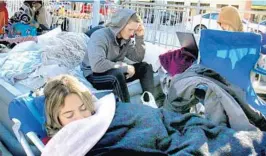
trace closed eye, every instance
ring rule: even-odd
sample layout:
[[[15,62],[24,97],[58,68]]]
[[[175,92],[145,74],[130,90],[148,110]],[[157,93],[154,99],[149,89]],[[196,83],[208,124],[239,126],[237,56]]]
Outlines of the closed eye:
[[[64,116],[69,119],[72,118],[74,114],[73,111],[69,111],[62,114],[64,115]]]
[[[81,111],[86,111],[87,109],[85,105],[83,104],[79,107]]]

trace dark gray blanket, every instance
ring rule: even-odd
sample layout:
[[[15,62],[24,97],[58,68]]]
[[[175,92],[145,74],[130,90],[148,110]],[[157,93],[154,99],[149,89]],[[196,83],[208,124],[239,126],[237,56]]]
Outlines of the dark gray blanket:
[[[182,99],[177,100],[177,98],[175,94],[177,89],[174,84],[178,81],[191,77],[199,76],[210,80],[222,88],[227,92],[237,101],[239,105],[245,113],[248,118],[250,123],[251,123],[263,131],[266,131],[266,119],[264,115],[253,107],[252,105],[247,102],[246,98],[246,94],[243,90],[236,86],[230,83],[216,72],[211,69],[206,67],[202,65],[194,64],[183,73],[177,75],[172,79],[171,86],[169,89],[169,94],[165,103],[165,108],[172,111],[178,112],[178,110],[172,108],[179,108],[175,105],[191,105],[196,104],[200,101],[194,96],[190,98],[192,99],[186,101]],[[184,87],[182,86],[177,86],[180,87]]]
[[[215,125],[209,121],[200,117],[195,114],[186,114],[182,115],[174,112],[167,111],[163,109],[154,109],[143,105],[133,104],[117,103],[117,107],[115,116],[107,132],[106,133],[87,155],[124,155],[128,154],[143,155],[225,155],[260,155],[265,153],[266,142],[266,138],[265,134],[259,131],[253,132],[237,132],[226,127]]]

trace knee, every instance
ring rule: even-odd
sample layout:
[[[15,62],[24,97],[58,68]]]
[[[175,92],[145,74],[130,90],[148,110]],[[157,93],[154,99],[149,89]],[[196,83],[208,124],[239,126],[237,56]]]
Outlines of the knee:
[[[120,80],[125,79],[125,77],[123,71],[120,69],[113,69],[112,71],[112,75],[116,77],[116,78]]]
[[[153,70],[152,65],[145,62],[142,62],[141,65],[142,71],[147,72],[153,72]]]

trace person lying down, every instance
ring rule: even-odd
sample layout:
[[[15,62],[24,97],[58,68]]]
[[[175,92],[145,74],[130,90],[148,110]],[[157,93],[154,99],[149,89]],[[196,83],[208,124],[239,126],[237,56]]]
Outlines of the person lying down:
[[[222,126],[216,125],[205,119],[195,114],[188,113],[183,115],[162,109],[155,109],[145,105],[117,102],[113,94],[106,95],[103,98],[97,99],[74,77],[66,75],[61,75],[49,81],[45,87],[44,92],[46,100],[46,128],[48,136],[51,138],[42,152],[42,155],[76,155],[123,155],[127,154],[150,155],[240,155],[244,153],[247,155],[259,155],[265,151],[266,143],[266,137],[264,133],[260,131],[238,131]]]

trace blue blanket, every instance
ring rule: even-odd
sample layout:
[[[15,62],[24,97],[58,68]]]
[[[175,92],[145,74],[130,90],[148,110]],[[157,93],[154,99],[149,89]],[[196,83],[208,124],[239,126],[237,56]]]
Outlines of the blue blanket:
[[[117,103],[117,107],[115,116],[107,132],[102,138],[87,155],[116,155],[120,154],[153,155],[232,155],[249,155],[264,154],[266,145],[266,137],[264,133],[259,131],[253,132],[237,132],[226,127],[215,125],[207,120],[200,117],[195,114],[189,114],[181,115],[177,113],[168,111],[161,109],[154,109],[147,106],[132,104]]]

